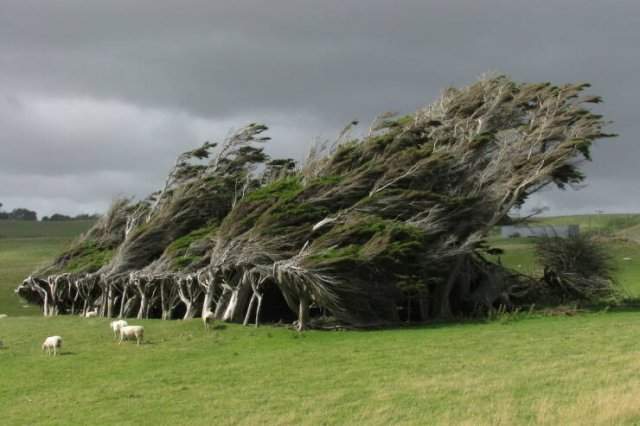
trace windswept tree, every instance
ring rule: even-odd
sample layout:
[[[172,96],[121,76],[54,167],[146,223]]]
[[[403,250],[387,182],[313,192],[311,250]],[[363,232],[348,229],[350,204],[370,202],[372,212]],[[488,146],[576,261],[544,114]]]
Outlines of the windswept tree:
[[[562,188],[582,182],[581,161],[590,160],[590,147],[595,140],[612,136],[603,130],[607,122],[588,108],[601,98],[585,94],[588,84],[517,83],[504,76],[489,76],[467,87],[446,89],[436,102],[407,116],[384,113],[373,122],[362,139],[351,134],[357,122],[349,123],[334,142],[316,145],[301,168],[290,159],[269,159],[263,151],[265,125],[252,124],[232,134],[219,146],[210,142],[180,155],[161,189],[141,202],[122,201],[71,250],[63,255],[47,271],[99,272],[103,277],[128,276],[114,297],[121,299],[120,314],[137,310],[140,318],[154,312],[170,318],[176,303],[185,303],[187,318],[194,315],[196,300],[203,315],[212,311],[217,319],[248,323],[273,314],[274,306],[284,305],[295,318],[299,329],[307,328],[318,314],[349,324],[368,325],[451,317],[490,309],[497,304],[510,304],[531,293],[527,278],[485,260],[491,249],[484,240],[491,228],[505,220],[511,209],[522,205],[531,194],[550,184]],[[163,285],[155,278],[167,273],[177,274]],[[110,244],[101,242],[108,235]]]
[[[486,234],[514,208],[521,205],[530,194],[552,183],[561,188],[584,180],[578,163],[590,157],[590,145],[597,139],[610,136],[603,131],[605,123],[600,116],[589,111],[585,105],[600,102],[600,98],[581,94],[589,85],[518,84],[503,76],[483,79],[467,88],[446,90],[437,102],[406,117],[384,117],[363,140],[347,139],[324,157],[313,158],[298,175],[281,179],[246,196],[227,216],[219,228],[211,259],[213,274],[237,296],[220,300],[235,310],[243,311],[248,285],[242,279],[248,271],[270,271],[291,309],[298,314],[299,327],[304,327],[312,303],[322,305],[342,321],[359,324],[397,322],[408,297],[415,299],[419,319],[450,316],[489,306],[499,300],[508,300],[512,278],[508,272],[483,260]]]
[[[251,174],[257,166],[268,159],[261,145],[270,138],[261,135],[268,127],[257,124],[250,124],[229,136],[214,155],[211,150],[218,148],[217,144],[207,142],[197,149],[182,153],[169,175],[162,190],[140,203],[128,218],[126,237],[118,249],[113,259],[106,269],[107,273],[120,273],[145,268],[160,257],[172,242],[194,230],[222,220],[238,199],[245,193],[259,185],[259,180]]]

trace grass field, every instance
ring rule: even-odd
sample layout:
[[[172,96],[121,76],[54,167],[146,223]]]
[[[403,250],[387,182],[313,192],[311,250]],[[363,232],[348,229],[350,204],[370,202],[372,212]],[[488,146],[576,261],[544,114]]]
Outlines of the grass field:
[[[75,238],[91,226],[92,221],[52,222],[36,222],[0,220],[0,314],[17,315],[31,315],[39,313],[38,309],[32,306],[24,307],[13,292],[19,283],[42,263],[50,260]]]
[[[0,333],[7,347],[0,351],[2,382],[0,389],[0,413],[3,425],[68,424],[397,424],[638,424],[640,413],[640,313],[625,312],[561,317],[532,318],[511,322],[475,323],[365,332],[307,332],[301,335],[283,328],[263,327],[257,330],[232,324],[206,333],[199,322],[144,320],[149,343],[138,347],[132,343],[120,346],[112,340],[107,320],[68,318],[8,318],[0,321]],[[41,353],[39,345],[45,336],[61,333],[64,339],[63,355],[51,360]]]
[[[589,232],[599,235],[614,237],[617,240],[605,243],[614,262],[616,269],[616,278],[623,291],[630,296],[640,297],[640,214],[599,214],[597,215],[583,215],[541,218],[535,220],[534,222],[552,225],[579,224],[581,232]],[[490,240],[491,245],[505,250],[505,254],[501,256],[502,264],[527,274],[541,275],[541,266],[535,263],[534,246],[532,239],[524,238],[501,239],[495,232]]]
[[[72,238],[70,228],[51,238],[44,229],[27,239],[14,229],[11,238],[0,238],[0,311],[11,315],[0,320],[0,338],[5,346],[0,351],[0,425],[77,424],[381,424],[550,424],[640,424],[640,311],[591,312],[574,316],[508,315],[495,321],[442,324],[392,330],[335,332],[310,331],[301,334],[279,327],[244,328],[234,324],[219,324],[215,330],[205,331],[199,321],[129,321],[145,324],[147,344],[115,344],[106,319],[82,319],[75,317],[14,316],[34,311],[22,308],[8,291],[36,265],[52,255]],[[507,250],[502,262],[533,266],[530,240],[498,240]],[[62,334],[64,343],[61,357],[47,358],[39,349],[46,335]],[[615,258],[639,251],[634,243],[612,244]],[[620,271],[634,289],[635,262]]]

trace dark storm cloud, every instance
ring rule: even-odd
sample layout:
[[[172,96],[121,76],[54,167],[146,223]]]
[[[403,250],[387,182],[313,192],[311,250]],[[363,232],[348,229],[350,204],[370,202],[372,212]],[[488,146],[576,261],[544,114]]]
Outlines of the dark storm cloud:
[[[637,30],[640,19],[640,2],[628,1],[549,0],[536,2],[507,0],[421,1],[235,1],[231,2],[193,1],[57,1],[53,2],[0,0],[0,168],[0,202],[36,206],[50,205],[52,199],[62,200],[54,210],[75,212],[88,207],[102,208],[115,193],[140,194],[157,185],[176,153],[203,140],[223,136],[229,127],[237,127],[248,121],[264,121],[274,126],[274,153],[300,157],[314,136],[329,136],[354,117],[366,122],[384,110],[407,112],[433,100],[444,86],[466,84],[485,71],[504,71],[519,80],[567,82],[579,80],[593,82],[593,91],[605,97],[603,113],[617,123],[612,127],[621,137],[594,150],[595,163],[587,167],[591,185],[577,194],[544,193],[535,200],[557,209],[588,211],[614,208],[610,194],[624,187],[631,202],[614,207],[640,210],[640,194],[633,184],[638,177],[636,163],[640,150],[633,137],[639,130],[635,101],[639,96]],[[49,183],[42,192],[20,184],[22,178],[41,189],[43,178]],[[118,175],[103,186],[100,176]]]

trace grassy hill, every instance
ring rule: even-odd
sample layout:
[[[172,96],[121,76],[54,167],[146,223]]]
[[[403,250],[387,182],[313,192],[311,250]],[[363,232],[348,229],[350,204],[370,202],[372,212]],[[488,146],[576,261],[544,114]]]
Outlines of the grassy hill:
[[[56,255],[75,238],[91,226],[93,221],[39,222],[0,220],[0,314],[17,315],[33,315],[39,313],[38,309],[32,306],[23,306],[13,292],[15,288],[19,283],[42,263],[52,259]]]

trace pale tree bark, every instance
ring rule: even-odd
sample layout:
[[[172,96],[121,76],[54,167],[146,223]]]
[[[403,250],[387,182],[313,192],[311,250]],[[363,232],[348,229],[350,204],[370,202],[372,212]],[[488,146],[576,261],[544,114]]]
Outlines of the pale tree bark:
[[[299,296],[298,326],[298,331],[302,331],[308,328],[310,319],[310,314],[309,310],[310,302],[309,296],[302,292],[301,292]]]
[[[125,310],[126,305],[127,307],[129,289],[130,285],[130,279],[128,278],[124,280],[123,279],[122,288],[122,295],[120,303],[120,307],[119,311],[118,318],[124,318]]]
[[[202,306],[201,315],[203,319],[211,312],[211,306],[213,302],[216,289],[216,281],[214,275],[212,271],[208,269],[201,269],[197,274],[197,278],[199,285],[203,288],[204,294],[204,298]],[[219,304],[216,307],[216,312],[217,312]]]
[[[160,281],[160,295],[162,314],[162,320],[169,320],[172,318],[174,310],[180,301],[180,297],[178,287],[178,278],[174,275],[169,275],[159,279]]]
[[[191,274],[178,278],[177,285],[178,294],[182,302],[185,306],[185,313],[183,317],[183,320],[193,319],[196,312],[196,302],[202,293],[202,289],[197,280],[198,279]]]
[[[137,315],[136,316],[137,319],[143,319],[146,312],[147,312],[148,298],[147,292],[148,286],[148,278],[142,276],[138,273],[133,275],[133,284],[137,290],[140,299],[140,303]]]
[[[54,316],[58,314],[58,303],[57,292],[60,279],[60,276],[56,275],[52,275],[47,278],[47,282],[49,287],[50,300],[48,300],[49,311],[47,312],[46,316]]]
[[[230,301],[232,294],[232,289],[226,284],[222,284],[222,292],[218,298],[216,302],[216,306],[214,312],[214,319],[218,320],[222,319]]]
[[[255,312],[255,318],[254,322],[256,328],[259,326],[261,308],[262,308],[263,291],[263,287],[264,283],[268,277],[260,277],[256,283],[255,277],[251,277],[251,287],[253,292],[247,309],[243,323],[244,327],[248,325],[253,308],[257,301],[257,306]]]

